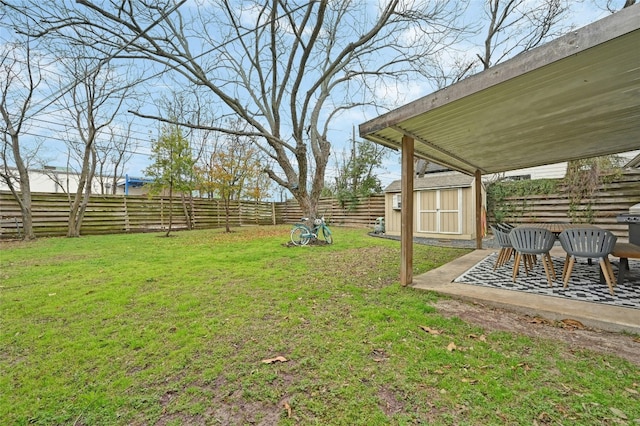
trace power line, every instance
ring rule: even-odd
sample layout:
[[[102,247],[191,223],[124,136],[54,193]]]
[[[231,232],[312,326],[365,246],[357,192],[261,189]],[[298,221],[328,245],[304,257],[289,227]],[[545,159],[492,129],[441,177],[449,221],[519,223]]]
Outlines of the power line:
[[[55,94],[56,97],[44,106],[32,114],[27,118],[31,118],[35,115],[40,113],[52,104],[63,95],[67,93],[85,77],[98,69],[104,63],[116,58],[118,54],[137,39],[149,31],[155,26],[174,12],[188,0],[183,0],[163,14],[145,29],[134,37],[115,52],[100,60],[100,63],[92,72],[86,71],[82,77],[78,77],[63,90],[59,94]],[[244,32],[193,57],[193,60],[198,59],[215,51],[231,43],[241,39],[245,36],[255,31],[255,30],[248,30]],[[285,17],[289,17],[294,13],[312,4],[317,2],[317,0],[311,0],[307,3],[299,6],[275,18],[275,22]],[[140,80],[137,84],[140,84],[156,78],[166,73],[166,69]],[[173,58],[178,63],[168,68],[175,70],[179,66],[185,63]],[[272,23],[269,21],[255,27],[258,29],[268,26]]]
[[[122,46],[113,53],[100,60],[98,65],[90,72],[89,71],[85,72],[82,78],[78,77],[71,83],[54,99],[32,115],[40,113],[58,99],[68,92],[79,83],[82,79],[95,72],[105,63],[106,63],[113,59],[128,46],[132,44],[137,39],[149,31],[155,26],[174,12],[188,0],[182,0],[169,10],[161,15],[157,20],[153,22],[145,29]]]
[[[45,135],[32,132],[23,132],[22,135],[27,135],[33,137],[40,138],[48,140],[52,140],[65,143],[70,142],[70,140],[59,137],[49,135]],[[123,152],[129,153],[135,155],[139,155],[150,156],[151,154],[152,153],[139,152],[131,150],[123,150]]]
[[[59,137],[49,136],[31,132],[23,132],[22,134],[34,137],[36,137],[66,143],[70,141]],[[135,150],[129,149],[121,150],[121,152],[134,155],[144,156],[148,159],[153,156],[151,152],[140,152]],[[337,172],[338,169],[334,167],[329,166],[325,169],[330,172]],[[191,151],[196,152],[200,150],[197,148],[191,148]],[[149,150],[151,149],[149,146]]]
[[[49,130],[53,132],[63,132],[69,129],[66,127],[59,129],[52,129],[51,127],[40,124],[43,123],[54,126],[64,126],[64,124],[57,122],[52,121],[39,118],[32,118],[30,122],[31,126],[37,128],[45,130]],[[148,138],[136,137],[129,136],[128,139],[133,140],[137,142],[146,143],[152,141]],[[149,132],[145,132],[138,130],[132,129],[126,132],[147,136],[149,136]]]

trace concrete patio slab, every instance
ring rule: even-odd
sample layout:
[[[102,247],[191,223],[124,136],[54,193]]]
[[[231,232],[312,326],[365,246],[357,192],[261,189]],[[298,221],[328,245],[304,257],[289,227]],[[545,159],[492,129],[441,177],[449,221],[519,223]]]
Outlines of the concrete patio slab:
[[[494,249],[483,249],[474,251],[442,266],[423,274],[414,276],[412,286],[418,289],[429,290],[458,299],[476,302],[532,316],[536,316],[555,321],[566,319],[571,319],[579,321],[586,326],[603,330],[618,332],[622,331],[640,334],[640,310],[631,308],[619,307],[597,303],[576,301],[509,290],[495,289],[474,285],[451,282],[485,257],[495,251]],[[553,255],[557,249],[557,255],[564,255],[562,249],[554,247]]]

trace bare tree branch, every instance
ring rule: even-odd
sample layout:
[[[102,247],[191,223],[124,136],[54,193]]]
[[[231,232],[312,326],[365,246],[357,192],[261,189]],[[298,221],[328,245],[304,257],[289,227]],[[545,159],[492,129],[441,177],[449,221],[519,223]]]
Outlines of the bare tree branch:
[[[200,8],[178,8],[170,2],[162,3],[140,0],[124,0],[107,3],[77,0],[78,7],[72,9],[52,0],[14,0],[29,5],[29,12],[42,26],[41,35],[54,34],[92,47],[102,54],[116,52],[115,58],[135,58],[153,62],[180,77],[187,84],[213,94],[226,115],[233,113],[253,129],[248,134],[257,136],[260,149],[277,162],[279,170],[272,170],[270,176],[278,183],[288,188],[307,213],[315,213],[331,149],[330,122],[339,119],[343,111],[372,104],[385,106],[385,100],[374,97],[377,88],[419,75],[432,54],[442,50],[456,35],[457,4],[443,0],[406,2],[391,0],[380,2],[377,11],[371,11],[369,3],[355,0],[336,2],[321,0],[299,3],[282,0],[214,0]],[[222,125],[200,123],[198,128],[234,134],[238,133]],[[152,114],[140,110],[138,116],[151,118]]]

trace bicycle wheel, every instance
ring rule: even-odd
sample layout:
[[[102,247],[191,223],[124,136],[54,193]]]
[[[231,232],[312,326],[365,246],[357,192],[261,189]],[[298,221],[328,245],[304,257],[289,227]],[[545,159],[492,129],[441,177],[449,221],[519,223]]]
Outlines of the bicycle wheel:
[[[294,245],[301,246],[308,244],[310,239],[310,231],[305,227],[301,225],[295,225],[291,232],[291,240]]]
[[[333,243],[332,233],[327,226],[322,226],[322,232],[324,239],[328,245]]]

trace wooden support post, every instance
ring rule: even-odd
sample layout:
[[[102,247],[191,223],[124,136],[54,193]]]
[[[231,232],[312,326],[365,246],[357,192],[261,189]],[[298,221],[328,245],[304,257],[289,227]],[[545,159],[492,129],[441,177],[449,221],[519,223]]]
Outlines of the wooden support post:
[[[271,203],[272,217],[272,224],[275,225],[277,224],[277,218],[276,213],[275,202],[273,202]]]
[[[402,162],[401,166],[402,170],[401,183],[401,260],[400,282],[402,286],[406,286],[412,283],[413,277],[412,267],[413,265],[413,200],[414,175],[414,139],[407,136],[403,136],[402,143]]]
[[[475,186],[475,213],[476,219],[475,223],[476,245],[476,249],[482,249],[482,243],[484,230],[483,217],[483,210],[482,183],[481,178],[482,176],[480,170],[476,170],[474,182]]]

